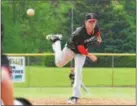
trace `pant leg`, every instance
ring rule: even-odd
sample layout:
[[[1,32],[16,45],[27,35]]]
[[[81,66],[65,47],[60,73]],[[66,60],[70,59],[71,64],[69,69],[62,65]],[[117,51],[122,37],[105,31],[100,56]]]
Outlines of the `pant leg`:
[[[75,72],[74,70],[75,74],[75,78],[73,86],[72,96],[76,97],[80,97],[81,95],[81,91],[80,90],[82,82],[82,69],[85,62],[86,56],[78,54],[75,56]]]
[[[56,41],[56,42],[52,44],[52,47],[55,53],[55,62],[56,66],[61,67],[65,65],[69,62],[74,58],[75,54],[72,50],[66,47],[64,47],[64,48],[61,52],[61,42],[60,41]]]

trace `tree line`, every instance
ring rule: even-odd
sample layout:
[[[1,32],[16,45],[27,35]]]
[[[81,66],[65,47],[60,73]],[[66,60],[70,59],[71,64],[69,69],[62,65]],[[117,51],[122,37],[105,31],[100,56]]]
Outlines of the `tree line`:
[[[62,47],[71,35],[73,29],[74,31],[77,27],[82,25],[84,21],[85,14],[89,12],[95,12],[98,17],[98,21],[100,28],[101,34],[103,41],[100,46],[96,48],[91,46],[89,49],[90,52],[109,53],[109,52],[114,53],[112,52],[119,53],[135,53],[136,49],[136,12],[136,0],[77,0],[73,1],[69,0],[45,0],[47,1],[39,0],[2,0],[2,22],[4,25],[5,30],[4,34],[5,34],[3,45],[4,51],[7,53],[37,53],[52,52],[51,45],[47,42],[45,38],[47,34],[54,33],[59,33],[63,34],[63,38]],[[35,11],[35,15],[32,17],[27,16],[26,12],[28,8],[33,8]],[[72,18],[72,9],[73,11],[73,21]],[[72,27],[72,21],[74,26]]]

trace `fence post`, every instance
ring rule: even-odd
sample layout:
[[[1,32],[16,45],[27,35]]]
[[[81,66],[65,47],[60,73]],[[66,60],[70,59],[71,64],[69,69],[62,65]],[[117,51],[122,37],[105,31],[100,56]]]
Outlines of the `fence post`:
[[[112,54],[112,88],[114,85],[114,56]]]
[[[27,56],[27,62],[28,70],[27,74],[28,72],[27,78],[28,76],[27,80],[28,78],[28,87],[30,87],[30,80],[29,76],[30,78],[29,74],[30,76],[29,71],[29,62],[30,64],[29,60],[29,56]]]

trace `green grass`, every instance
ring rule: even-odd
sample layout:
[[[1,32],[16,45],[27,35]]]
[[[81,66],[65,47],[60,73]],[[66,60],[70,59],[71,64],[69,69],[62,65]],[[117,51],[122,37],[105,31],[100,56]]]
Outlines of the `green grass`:
[[[112,68],[84,68],[83,71],[83,82],[84,82],[86,86],[122,86],[135,86],[135,68],[115,68],[112,70]],[[14,83],[14,86],[17,87],[68,87],[70,86],[70,82],[68,77],[69,71],[70,73],[70,68],[56,68],[58,67],[51,68],[36,66],[29,66],[31,67],[26,67],[26,78],[24,83]],[[112,76],[112,73],[113,72],[113,77]],[[112,81],[112,77],[113,78],[113,82]]]
[[[48,87],[46,88],[15,88],[15,97],[19,97],[22,96],[20,97],[33,98],[47,98],[45,97],[52,98],[66,98],[66,99],[72,95],[72,88],[68,87]],[[135,100],[135,88],[131,87],[122,87],[124,88],[120,87],[92,87],[88,88],[91,94],[92,95],[86,95],[86,94],[82,89],[82,97],[87,98],[110,98],[115,99],[119,98],[126,99],[131,99]]]
[[[66,99],[71,96],[72,92],[72,88],[70,86],[70,82],[68,77],[69,71],[70,73],[70,68],[52,68],[32,66],[30,67],[26,67],[26,81],[23,83],[14,83],[15,89],[15,96],[17,97],[22,96],[20,97],[35,98],[43,98],[47,97],[52,98],[56,97],[61,98],[66,98]],[[84,82],[86,86],[112,86],[112,85],[115,86],[135,86],[135,68],[115,68],[112,70],[112,68],[84,68],[83,71],[83,82]],[[88,87],[91,94],[87,96],[83,90],[82,91],[82,97],[93,98],[120,98],[135,99],[135,87]],[[112,76],[112,72],[113,72],[113,77]],[[112,82],[112,78],[113,78],[113,83]]]

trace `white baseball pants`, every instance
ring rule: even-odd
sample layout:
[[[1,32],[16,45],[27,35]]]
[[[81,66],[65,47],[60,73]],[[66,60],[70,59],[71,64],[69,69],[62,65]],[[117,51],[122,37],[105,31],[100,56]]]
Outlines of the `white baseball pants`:
[[[56,66],[61,67],[62,67],[72,60],[74,57],[75,63],[75,69],[74,67],[75,71],[75,80],[73,85],[72,96],[76,97],[80,97],[81,95],[81,91],[80,91],[82,80],[82,69],[85,62],[86,56],[80,54],[76,54],[70,49],[66,47],[65,46],[63,50],[61,50],[61,45],[60,41],[56,41],[56,42],[52,44],[52,47],[55,53],[55,62]]]

